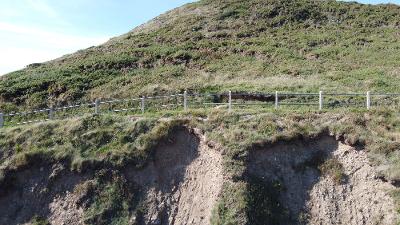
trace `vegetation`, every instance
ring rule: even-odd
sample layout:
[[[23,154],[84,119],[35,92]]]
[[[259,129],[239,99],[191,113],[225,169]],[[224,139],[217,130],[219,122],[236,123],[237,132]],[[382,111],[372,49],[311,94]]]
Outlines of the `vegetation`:
[[[267,146],[280,141],[287,141],[299,139],[308,140],[328,132],[350,145],[366,148],[374,164],[380,165],[382,176],[391,181],[396,182],[400,180],[399,169],[399,144],[398,135],[400,127],[399,112],[387,110],[363,111],[339,111],[315,113],[288,112],[287,110],[260,113],[260,111],[241,111],[228,114],[225,110],[197,111],[183,113],[167,114],[168,120],[159,115],[145,119],[140,119],[129,116],[105,115],[87,115],[79,118],[48,122],[29,126],[1,129],[0,134],[1,175],[4,179],[4,170],[17,170],[27,166],[36,159],[41,158],[56,162],[60,161],[69,162],[72,170],[83,171],[94,165],[104,165],[99,168],[121,168],[129,163],[141,168],[152,156],[152,150],[159,140],[168,136],[176,126],[186,125],[202,129],[210,140],[221,144],[224,148],[224,169],[227,176],[231,177],[230,181],[225,183],[220,201],[213,214],[212,224],[244,224],[249,221],[253,224],[262,223],[263,220],[285,222],[286,209],[276,206],[281,206],[275,197],[282,189],[278,182],[254,179],[244,176],[248,152],[255,147]],[[94,223],[105,224],[128,220],[134,212],[140,213],[140,195],[131,195],[123,190],[134,190],[116,172],[100,171],[91,185],[93,196],[86,213],[86,220]],[[340,164],[332,159],[318,165],[322,173],[331,176],[337,181],[342,181],[343,175]],[[115,211],[119,211],[112,217],[103,216]],[[252,213],[256,206],[258,213]],[[265,198],[258,198],[261,194]]]
[[[344,182],[345,182],[346,175],[343,170],[344,170],[342,165],[340,163],[337,158],[331,158],[333,159],[329,159],[320,166],[319,168],[323,175],[331,177],[334,181],[335,183],[340,184]]]
[[[33,225],[50,225],[50,223],[45,219],[43,219],[37,216],[36,216],[32,218],[31,223]]]
[[[8,74],[0,78],[0,111],[5,112],[62,104],[99,98],[121,97],[180,92],[186,89],[193,92],[242,91],[293,91],[314,92],[322,89],[328,91],[354,91],[395,92],[399,90],[400,62],[400,7],[393,5],[374,6],[332,1],[292,0],[253,0],[249,1],[229,0],[202,0],[161,16],[148,24],[97,47],[93,47],[46,63],[30,65],[26,69]],[[132,116],[102,115],[86,115],[73,119],[66,119],[0,130],[0,184],[8,170],[17,170],[30,165],[38,158],[51,162],[66,161],[72,170],[83,171],[97,164],[117,169],[129,163],[139,168],[144,166],[152,156],[152,151],[159,141],[169,135],[176,126],[186,125],[201,128],[209,139],[224,146],[224,168],[231,181],[224,184],[222,196],[213,214],[212,224],[262,224],[268,222],[275,224],[285,221],[286,211],[275,197],[283,188],[277,183],[245,177],[244,173],[249,152],[254,147],[272,144],[278,141],[300,139],[307,140],[328,132],[350,145],[365,147],[373,163],[385,169],[380,171],[382,176],[393,182],[400,182],[400,112],[386,109],[366,110],[338,110],[316,113],[304,108],[291,112],[284,110],[271,111],[258,109],[229,114],[224,110],[169,112],[164,115],[155,113],[139,119]],[[89,187],[94,195],[84,216],[87,223],[102,224],[126,224],[134,211],[140,211],[140,198],[124,191],[131,188],[117,172],[99,171]],[[334,158],[319,166],[322,173],[333,177],[334,181],[341,182],[344,176],[341,166]],[[38,217],[36,224],[47,224]]]
[[[256,177],[250,177],[248,183],[247,199],[249,208],[247,210],[247,217],[250,224],[258,225],[269,224],[288,224],[288,209],[285,209],[283,205],[279,200],[280,192],[284,191],[284,187],[278,182],[280,181],[267,182]]]
[[[4,167],[13,168],[18,168],[28,166],[31,162],[38,157],[52,161],[65,161],[70,162],[71,169],[81,171],[88,167],[98,164],[107,165],[114,167],[125,165],[128,162],[138,167],[142,167],[151,156],[152,149],[158,142],[172,131],[173,127],[177,126],[180,122],[179,120],[168,122],[158,122],[154,119],[141,119],[135,120],[124,117],[112,116],[90,116],[92,115],[68,120],[55,121],[28,126],[4,129],[0,133],[0,148],[3,156],[0,160],[0,162]]]
[[[98,172],[95,180],[88,184],[90,191],[94,197],[90,201],[89,206],[85,213],[85,224],[95,224],[104,225],[111,224],[115,225],[122,224],[130,224],[131,217],[133,216],[139,203],[140,197],[138,196],[132,196],[132,193],[138,193],[138,188],[133,187],[129,187],[127,181],[123,179],[123,177],[119,176],[117,172],[107,172],[105,169]]]
[[[98,98],[134,96],[172,92],[179,92],[185,89],[197,92],[224,91],[273,91],[277,90],[314,92],[320,89],[328,91],[353,91],[397,92],[400,86],[397,81],[399,74],[400,52],[399,35],[400,7],[393,5],[363,5],[356,3],[337,2],[332,0],[323,1],[301,0],[292,1],[264,0],[241,1],[233,0],[216,1],[204,0],[184,6],[181,10],[174,10],[139,28],[97,47],[93,47],[46,63],[32,65],[23,70],[8,74],[0,79],[0,111],[13,111],[17,105],[31,108],[44,107],[47,101],[50,105]]]
[[[400,118],[398,112],[384,109],[369,112],[363,111],[342,111],[318,113],[305,113],[282,111],[276,111],[272,113],[256,113],[240,112],[228,115],[225,111],[217,111],[210,114],[206,124],[195,124],[205,130],[209,138],[225,146],[225,169],[235,182],[228,182],[221,200],[214,213],[214,221],[220,222],[212,224],[246,224],[242,222],[252,220],[252,224],[261,223],[267,219],[273,221],[280,221],[285,224],[285,210],[274,207],[273,194],[265,194],[264,198],[258,199],[266,207],[262,209],[257,205],[259,212],[256,217],[248,217],[247,212],[254,207],[254,201],[248,196],[258,195],[251,192],[248,186],[253,184],[243,174],[246,168],[246,161],[249,151],[255,147],[268,146],[279,141],[304,140],[310,140],[324,134],[330,133],[340,140],[353,146],[365,148],[374,164],[385,169],[380,171],[382,176],[396,183],[400,178],[397,172],[400,165],[398,158],[400,149],[398,135],[400,127]],[[338,184],[346,180],[341,165],[334,158],[324,162],[320,161],[313,166],[320,169],[323,175],[331,176]],[[253,185],[265,185],[258,190],[268,189],[270,193],[275,193],[280,190],[270,191],[271,181],[257,182]],[[231,215],[235,215],[233,223]]]

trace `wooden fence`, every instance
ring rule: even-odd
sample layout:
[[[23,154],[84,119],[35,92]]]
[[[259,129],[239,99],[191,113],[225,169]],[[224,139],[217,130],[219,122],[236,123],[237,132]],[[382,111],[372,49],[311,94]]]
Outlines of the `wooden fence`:
[[[217,94],[189,94],[185,91],[184,93],[171,95],[159,96],[145,96],[138,98],[117,99],[107,100],[97,99],[93,102],[72,104],[72,105],[52,107],[24,112],[16,112],[0,113],[0,127],[27,124],[82,115],[88,113],[99,114],[103,112],[124,112],[134,114],[143,114],[148,111],[177,110],[182,110],[187,111],[188,109],[225,107],[230,112],[235,108],[248,108],[254,106],[261,107],[269,107],[277,109],[284,106],[294,106],[301,107],[308,106],[319,110],[330,109],[340,107],[363,108],[368,110],[374,107],[396,107],[400,106],[400,94],[383,94],[367,92],[365,93],[326,93],[321,91],[318,93],[291,93],[287,92],[263,93],[252,93],[232,92]]]

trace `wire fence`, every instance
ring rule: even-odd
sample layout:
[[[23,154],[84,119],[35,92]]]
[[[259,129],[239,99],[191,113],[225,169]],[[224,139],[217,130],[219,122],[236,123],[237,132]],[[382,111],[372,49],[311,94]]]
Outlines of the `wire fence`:
[[[79,116],[90,113],[98,114],[107,112],[112,113],[141,114],[148,112],[157,112],[169,110],[180,110],[218,108],[225,108],[230,112],[234,109],[246,109],[254,107],[271,108],[277,109],[281,107],[312,107],[318,110],[325,110],[342,107],[353,108],[364,108],[369,110],[373,107],[379,107],[398,108],[400,105],[400,94],[394,93],[390,94],[374,93],[369,92],[363,93],[326,93],[322,92],[316,93],[287,93],[283,92],[267,93],[232,93],[230,90],[228,93],[198,94],[189,94],[186,90],[183,94],[178,94],[159,96],[145,96],[138,98],[115,99],[109,100],[101,99],[97,99],[93,102],[81,103],[57,107],[50,107],[43,109],[21,112],[14,112],[0,113],[0,127],[21,125],[35,123],[51,120],[69,118],[75,116]]]

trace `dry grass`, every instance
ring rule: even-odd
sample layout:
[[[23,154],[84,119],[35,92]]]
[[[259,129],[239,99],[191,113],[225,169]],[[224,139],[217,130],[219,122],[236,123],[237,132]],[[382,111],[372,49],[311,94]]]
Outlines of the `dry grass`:
[[[329,159],[319,166],[319,168],[322,174],[331,178],[336,184],[340,184],[344,183],[346,178],[346,174],[344,173],[344,169],[342,164],[339,162],[337,158],[331,158],[333,159]]]

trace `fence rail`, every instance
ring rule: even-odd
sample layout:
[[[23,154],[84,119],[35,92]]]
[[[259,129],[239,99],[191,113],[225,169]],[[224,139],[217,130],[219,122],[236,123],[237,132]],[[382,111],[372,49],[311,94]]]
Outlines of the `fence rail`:
[[[221,107],[226,107],[230,113],[234,108],[257,106],[270,107],[277,109],[283,106],[307,106],[314,107],[319,110],[341,107],[365,108],[369,110],[373,107],[381,106],[390,107],[396,107],[400,106],[400,93],[372,93],[369,91],[365,93],[325,93],[321,91],[318,93],[290,93],[286,92],[262,93],[233,93],[230,91],[226,93],[206,93],[199,94],[193,93],[189,94],[186,90],[183,94],[179,94],[156,96],[143,96],[139,98],[114,99],[110,100],[102,99],[97,99],[93,102],[73,104],[64,106],[51,107],[23,112],[16,112],[0,113],[0,128],[6,126],[21,125],[47,121],[60,118],[64,118],[85,113],[90,113],[99,114],[105,111],[118,113],[119,112],[144,113],[147,111],[178,110],[182,110],[186,111],[190,108],[196,109],[200,108]]]

